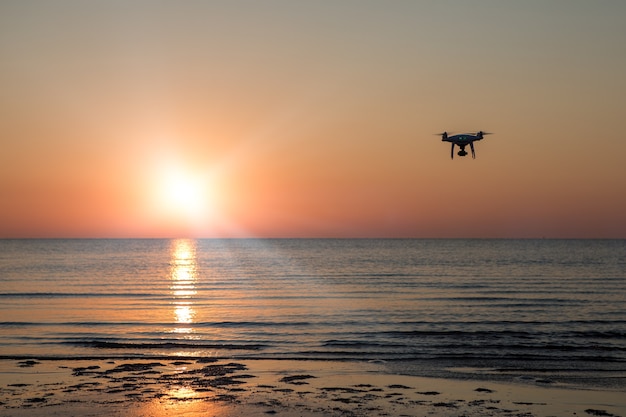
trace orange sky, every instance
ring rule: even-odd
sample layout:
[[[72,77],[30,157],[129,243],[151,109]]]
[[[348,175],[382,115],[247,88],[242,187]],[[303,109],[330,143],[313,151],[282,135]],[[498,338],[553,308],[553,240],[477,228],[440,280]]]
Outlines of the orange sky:
[[[626,139],[621,131],[626,104],[625,3],[573,1],[536,2],[460,1],[360,2],[158,2],[3,1],[0,7],[0,237],[565,237],[626,238]],[[445,130],[460,132],[481,130],[496,132],[476,145],[477,159],[450,157],[450,146],[432,134]]]

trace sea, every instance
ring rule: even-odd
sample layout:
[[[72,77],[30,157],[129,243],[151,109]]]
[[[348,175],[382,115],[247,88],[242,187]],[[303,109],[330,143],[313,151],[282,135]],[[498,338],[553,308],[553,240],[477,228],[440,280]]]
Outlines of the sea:
[[[47,360],[186,357],[251,360],[343,361],[377,363],[392,373],[448,378],[501,380],[550,385],[570,385],[626,390],[626,240],[476,239],[21,239],[0,241],[0,360],[40,359]]]

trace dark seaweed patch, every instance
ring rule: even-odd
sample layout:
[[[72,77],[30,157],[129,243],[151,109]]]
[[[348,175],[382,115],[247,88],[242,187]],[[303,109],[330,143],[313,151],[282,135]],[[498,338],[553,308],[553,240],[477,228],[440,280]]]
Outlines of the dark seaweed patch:
[[[434,391],[425,391],[423,392],[417,392],[417,394],[424,395],[432,396],[439,395],[440,395],[440,392]]]
[[[591,409],[587,409],[584,411],[588,414],[597,416],[614,417],[615,417],[615,415],[607,412],[608,411],[603,410]]]
[[[24,360],[26,361],[22,361],[18,362],[18,366],[23,368],[28,367],[32,367],[37,364],[39,364],[41,363],[35,360]]]
[[[301,381],[308,379],[315,378],[317,377],[310,375],[293,375],[291,376],[287,376],[280,379],[280,382],[295,384],[301,384],[306,383]]]
[[[118,365],[118,366],[105,372],[107,374],[113,373],[128,372],[152,371],[154,367],[160,366],[164,366],[163,364],[156,362],[151,363],[134,363]]]

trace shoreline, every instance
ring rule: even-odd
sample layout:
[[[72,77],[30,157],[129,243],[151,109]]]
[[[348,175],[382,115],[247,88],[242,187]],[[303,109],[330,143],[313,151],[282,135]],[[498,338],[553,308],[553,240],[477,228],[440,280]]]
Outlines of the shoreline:
[[[626,416],[626,397],[623,391],[579,388],[493,381],[443,379],[392,373],[381,364],[355,362],[227,359],[171,357],[159,359],[124,358],[106,359],[0,359],[0,416],[40,416],[69,415],[155,417],[175,415],[232,417],[239,416],[286,416],[297,415],[305,417],[328,416],[487,416],[543,417],[554,416]]]
[[[382,372],[395,375],[402,375],[444,380],[458,380],[490,383],[519,384],[523,385],[534,384],[544,387],[573,389],[577,390],[626,391],[626,369],[597,368],[592,371],[584,368],[573,369],[567,368],[550,368],[550,364],[546,364],[546,368],[529,368],[509,366],[504,367],[469,364],[461,366],[455,363],[435,363],[431,360],[371,360],[293,357],[288,355],[261,357],[257,356],[215,355],[204,356],[180,354],[154,354],[146,355],[117,353],[112,355],[59,355],[5,354],[0,355],[0,363],[7,362],[27,363],[31,361],[52,362],[70,362],[89,361],[98,362],[121,361],[161,361],[170,362],[182,359],[193,361],[209,358],[213,360],[252,363],[258,362],[293,363],[336,363],[355,364],[355,366],[379,365]]]

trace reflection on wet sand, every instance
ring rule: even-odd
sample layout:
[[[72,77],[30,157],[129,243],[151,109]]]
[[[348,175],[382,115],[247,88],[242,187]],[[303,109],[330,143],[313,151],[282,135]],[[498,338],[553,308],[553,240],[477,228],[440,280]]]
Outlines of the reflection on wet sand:
[[[529,384],[506,384],[486,381],[437,379],[385,373],[380,364],[348,362],[266,361],[236,362],[206,358],[189,358],[184,361],[144,359],[122,360],[46,360],[30,361],[0,360],[0,416],[25,417],[47,417],[51,415],[71,415],[149,417],[182,416],[193,417],[208,416],[219,417],[264,416],[345,417],[407,415],[522,417],[585,416],[624,416],[626,408],[622,391],[571,390],[566,387],[548,387]]]
[[[173,303],[174,307],[174,319],[178,326],[174,330],[175,333],[180,333],[189,334],[193,333],[193,328],[190,326],[194,321],[195,314],[193,298],[197,293],[195,285],[197,280],[196,243],[194,240],[184,239],[177,239],[172,242],[171,251],[171,289],[174,299]]]

